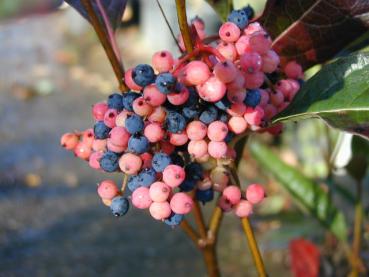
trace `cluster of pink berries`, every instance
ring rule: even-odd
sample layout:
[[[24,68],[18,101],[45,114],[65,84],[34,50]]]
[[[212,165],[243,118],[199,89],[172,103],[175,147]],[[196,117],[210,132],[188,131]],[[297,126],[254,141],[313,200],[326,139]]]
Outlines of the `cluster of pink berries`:
[[[271,48],[272,42],[265,30],[256,22],[249,24],[247,14],[242,10],[231,12],[227,22],[220,27],[218,39],[209,44],[205,44],[204,22],[198,18],[192,21],[192,34],[195,45],[193,51],[176,60],[170,52],[162,51],[155,53],[152,58],[152,65],[141,64],[126,71],[125,81],[130,90],[122,94],[116,93],[110,95],[107,102],[101,102],[93,105],[92,112],[95,123],[94,128],[80,133],[76,132],[64,134],[61,139],[62,146],[74,152],[76,156],[87,161],[92,168],[109,172],[123,172],[126,177],[121,189],[111,180],[102,181],[98,187],[98,194],[117,216],[124,215],[129,209],[129,199],[123,196],[126,186],[132,192],[131,199],[132,205],[140,209],[148,209],[153,218],[160,220],[171,226],[178,225],[186,214],[191,211],[194,199],[204,203],[213,200],[215,191],[220,193],[218,204],[224,211],[234,210],[235,214],[240,217],[249,216],[252,212],[252,206],[259,203],[264,197],[264,191],[262,186],[255,184],[248,186],[244,196],[232,179],[229,168],[232,164],[236,154],[229,144],[233,137],[243,134],[246,130],[259,131],[279,132],[281,127],[266,128],[268,121],[289,104],[300,88],[300,79],[303,74],[301,66],[294,62],[288,63],[282,73],[279,68],[279,57]]]

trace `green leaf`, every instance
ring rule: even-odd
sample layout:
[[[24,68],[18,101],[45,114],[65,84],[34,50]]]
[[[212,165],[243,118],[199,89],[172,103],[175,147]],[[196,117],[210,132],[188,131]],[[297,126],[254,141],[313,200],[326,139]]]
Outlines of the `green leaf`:
[[[324,120],[333,127],[359,135],[369,139],[369,133],[369,52],[364,52],[341,58],[334,62],[325,66],[316,74],[303,85],[300,91],[287,109],[272,119],[273,123],[289,120],[294,120],[317,117]]]
[[[221,19],[222,21],[226,21],[228,15],[232,9],[232,0],[206,0],[209,4],[217,13]]]
[[[366,175],[367,168],[369,163],[369,142],[357,136],[353,136],[351,144],[352,156],[351,161],[347,164],[346,168],[350,175],[354,178],[359,182],[363,180]]]
[[[338,211],[334,204],[320,186],[305,176],[296,169],[286,164],[266,146],[256,141],[252,141],[249,145],[252,156],[258,161],[263,169],[272,175],[278,180],[279,184],[285,188],[296,202],[309,212],[309,214],[316,218],[323,226],[331,231],[336,237],[342,241],[347,241],[347,228],[344,216],[342,212]]]

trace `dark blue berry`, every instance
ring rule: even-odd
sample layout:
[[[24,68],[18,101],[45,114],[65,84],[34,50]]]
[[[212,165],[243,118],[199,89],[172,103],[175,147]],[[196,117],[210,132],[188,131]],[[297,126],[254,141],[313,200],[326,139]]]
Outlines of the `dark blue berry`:
[[[255,107],[260,103],[261,99],[261,95],[259,90],[257,89],[251,89],[253,90],[248,90],[244,102],[245,105],[251,107]]]
[[[248,19],[252,19],[255,15],[255,12],[253,8],[249,5],[245,6],[247,7],[242,8],[242,9],[246,14],[248,18]]]
[[[189,93],[189,97],[185,104],[183,105],[186,107],[191,107],[197,104],[199,100],[199,97],[197,92],[193,87],[189,87],[188,89]]]
[[[132,73],[132,77],[135,83],[140,86],[143,87],[144,87],[154,82],[155,80],[155,74],[153,69],[150,65],[146,64],[139,64],[133,69]]]
[[[140,184],[140,186],[143,186],[148,187],[153,183],[156,181],[156,173],[154,169],[150,168],[146,168],[141,171],[138,176]]]
[[[129,111],[133,111],[133,106],[132,106],[135,99],[136,99],[141,96],[139,95],[141,94],[134,92],[130,91],[130,92],[124,94],[122,98],[122,103],[124,107],[125,110]]]
[[[187,164],[185,168],[186,176],[191,176],[192,179],[197,180],[202,180],[204,175],[203,174],[203,169],[201,165],[201,164],[194,162],[190,162],[192,163]]]
[[[129,202],[127,198],[120,196],[118,196],[113,198],[111,203],[110,208],[113,214],[118,217],[118,216],[122,216],[126,214],[128,212],[129,208]]]
[[[213,200],[214,196],[214,190],[211,188],[210,188],[206,190],[196,190],[195,196],[197,200],[202,202],[204,204]]]
[[[171,157],[172,164],[178,165],[182,167],[185,165],[183,164],[185,164],[183,159],[182,156],[175,152],[174,151],[171,155],[170,153],[170,159]],[[187,145],[184,145],[183,151],[186,151],[187,149]],[[179,151],[180,148],[178,147],[176,147],[176,151]]]
[[[220,100],[219,101],[214,103],[217,108],[221,110],[225,111],[231,106],[231,102],[228,99],[226,95],[225,97],[224,97]]]
[[[131,115],[128,115],[125,121],[125,126],[127,130],[130,134],[134,134],[140,132],[144,129],[144,123],[143,119],[139,116],[135,114]]]
[[[218,121],[219,120],[225,123],[228,123],[228,118],[229,118],[228,114],[224,112],[220,112],[218,117]]]
[[[191,176],[189,177],[186,177],[185,179],[180,185],[179,187],[181,191],[188,192],[194,189],[196,185],[197,181],[190,177],[193,177]]]
[[[114,172],[118,169],[119,165],[119,155],[113,152],[109,151],[106,151],[100,160],[100,166],[104,171],[109,172]]]
[[[168,94],[172,92],[176,91],[177,80],[176,79],[171,73],[162,73],[158,75],[155,81],[155,83],[160,92],[164,94]]]
[[[156,172],[163,172],[166,167],[172,162],[170,156],[165,153],[161,152],[156,152],[158,153],[155,153],[152,159],[152,166]]]
[[[170,217],[164,220],[164,223],[170,226],[176,226],[180,224],[184,218],[184,215],[180,214],[177,214],[173,213]]]
[[[108,107],[111,109],[117,109],[115,110],[119,111],[123,110],[124,107],[123,102],[123,98],[122,94],[115,93],[110,95],[109,94],[108,101]]]
[[[218,111],[216,107],[212,106],[209,106],[205,108],[205,109],[201,114],[199,118],[200,121],[207,125],[211,123],[216,120],[217,120],[218,115]]]
[[[229,15],[227,19],[227,21],[232,22],[237,25],[240,29],[244,29],[247,26],[248,22],[248,17],[245,11],[243,10],[233,10]]]
[[[234,138],[235,134],[230,131],[228,131],[227,135],[224,140],[227,144],[228,143]]]
[[[135,191],[137,188],[141,186],[140,181],[140,177],[139,179],[138,175],[132,175],[128,177],[127,185],[128,187],[131,192]]]
[[[103,121],[99,121],[95,123],[94,128],[94,137],[97,139],[104,139],[108,138],[111,128],[105,125]]]
[[[193,106],[185,107],[182,109],[182,113],[184,117],[188,120],[194,119],[200,115],[200,111],[198,106],[196,105]]]
[[[142,135],[136,134],[131,136],[128,142],[128,151],[139,154],[141,154],[149,150],[149,143],[148,139],[144,136]]]
[[[165,122],[166,129],[170,132],[175,133],[179,133],[183,131],[185,129],[186,125],[186,119],[180,113],[174,112],[169,112],[167,115]]]

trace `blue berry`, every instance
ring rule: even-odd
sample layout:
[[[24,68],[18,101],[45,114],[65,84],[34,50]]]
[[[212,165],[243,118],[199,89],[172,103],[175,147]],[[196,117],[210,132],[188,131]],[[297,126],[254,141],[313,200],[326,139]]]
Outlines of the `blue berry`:
[[[108,103],[108,107],[111,109],[117,109],[115,110],[119,111],[123,110],[124,107],[123,102],[123,96],[121,94],[115,93],[110,95],[109,95],[107,103]]]
[[[224,111],[228,111],[227,110],[231,105],[231,103],[226,96],[224,97],[220,100],[219,101],[214,103],[217,108]]]
[[[181,191],[188,192],[194,189],[196,185],[197,181],[195,179],[191,178],[192,176],[188,177],[186,177],[184,181],[181,183],[179,187]]]
[[[139,95],[141,94],[134,92],[130,91],[130,92],[124,94],[122,98],[122,103],[124,107],[127,111],[133,111],[133,107],[132,105],[135,99],[136,99],[141,96]]]
[[[139,154],[141,154],[149,150],[149,143],[148,139],[144,136],[142,135],[136,134],[131,136],[128,142],[128,151]]]
[[[261,95],[259,90],[257,89],[251,89],[253,90],[248,90],[244,102],[245,105],[251,107],[255,107],[260,103],[261,99]]]
[[[201,164],[194,162],[190,162],[192,163],[187,164],[185,168],[186,174],[186,176],[191,176],[192,179],[197,180],[202,180],[204,176],[203,172],[203,168],[202,168]]]
[[[196,190],[195,196],[197,200],[202,202],[204,204],[213,200],[214,196],[214,190],[211,188],[210,188],[206,190]]]
[[[140,132],[144,129],[144,123],[143,119],[139,116],[135,114],[131,115],[128,115],[125,121],[125,126],[127,130],[130,134],[134,134]]]
[[[150,185],[156,181],[156,173],[154,169],[150,168],[146,168],[141,171],[138,176],[139,180],[141,186],[149,187]]]
[[[233,10],[229,15],[227,19],[227,21],[232,22],[237,25],[240,29],[244,29],[247,26],[248,22],[248,17],[245,11],[243,10]]]
[[[194,119],[200,115],[200,111],[198,106],[197,105],[185,107],[182,109],[182,113],[184,117],[188,120]]]
[[[157,152],[159,153],[155,153],[152,159],[152,166],[156,172],[163,172],[166,167],[172,162],[170,156],[162,152]]]
[[[224,141],[227,143],[232,142],[230,141],[234,138],[235,134],[230,131],[227,133],[226,139],[225,137]]]
[[[128,177],[127,185],[128,187],[131,192],[135,191],[137,188],[141,186],[140,181],[140,177],[139,179],[138,175],[132,175]]]
[[[177,80],[176,79],[171,73],[162,73],[158,75],[155,81],[155,83],[160,92],[164,94],[168,94],[175,91],[176,89]]]
[[[118,169],[119,165],[119,155],[113,152],[109,151],[106,151],[100,160],[100,166],[104,171],[109,172],[114,172]]]
[[[242,9],[246,14],[248,18],[248,19],[252,19],[254,17],[255,13],[253,8],[249,5],[248,5]]]
[[[180,214],[177,214],[173,213],[170,217],[164,220],[164,223],[170,226],[176,226],[180,224],[184,218],[184,215]]]
[[[110,208],[112,212],[116,217],[125,215],[128,212],[129,208],[129,202],[127,198],[120,196],[118,196],[113,198],[111,203]]]
[[[174,151],[171,155],[170,153],[170,159],[171,157],[172,164],[178,165],[182,167],[185,165],[184,158],[183,160],[182,156],[175,152]],[[181,148],[181,151],[186,151],[187,149],[187,145],[184,145],[183,150]],[[176,151],[180,151],[180,147],[176,147]]]
[[[199,118],[200,121],[207,125],[211,123],[216,120],[217,120],[218,115],[218,111],[216,107],[212,106],[208,106],[201,114]]]
[[[104,139],[108,138],[111,128],[105,125],[103,121],[99,121],[95,123],[94,128],[94,137],[97,139]]]
[[[218,121],[219,120],[225,123],[228,123],[228,117],[227,113],[221,112],[220,112],[218,117]]]
[[[188,89],[189,93],[189,97],[185,104],[183,105],[186,107],[191,107],[197,104],[199,100],[199,97],[197,92],[193,87],[189,87]]]
[[[154,82],[155,80],[155,74],[153,69],[150,65],[146,64],[139,64],[133,69],[132,73],[132,77],[135,83],[140,86],[143,87],[144,87]]]
[[[175,112],[169,112],[167,115],[165,122],[166,129],[170,132],[173,133],[179,133],[185,129],[186,125],[186,121],[184,117],[179,113]]]

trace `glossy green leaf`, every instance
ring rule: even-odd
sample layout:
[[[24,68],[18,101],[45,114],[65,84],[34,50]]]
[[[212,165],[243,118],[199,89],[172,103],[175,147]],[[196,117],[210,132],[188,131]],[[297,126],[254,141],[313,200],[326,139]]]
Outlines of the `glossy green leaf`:
[[[289,120],[296,120],[308,118],[321,118],[333,127],[369,138],[369,53],[365,52],[341,58],[334,62],[324,66],[321,70],[305,83],[288,108],[273,118],[273,123]]]
[[[347,241],[347,228],[344,216],[342,212],[338,211],[334,204],[320,186],[305,176],[296,169],[285,163],[266,146],[256,141],[252,141],[249,145],[252,156],[256,159],[264,170],[275,178],[276,178],[280,185],[286,189],[298,205],[302,206],[309,214],[317,219],[323,226],[331,231],[336,237],[342,241]]]

